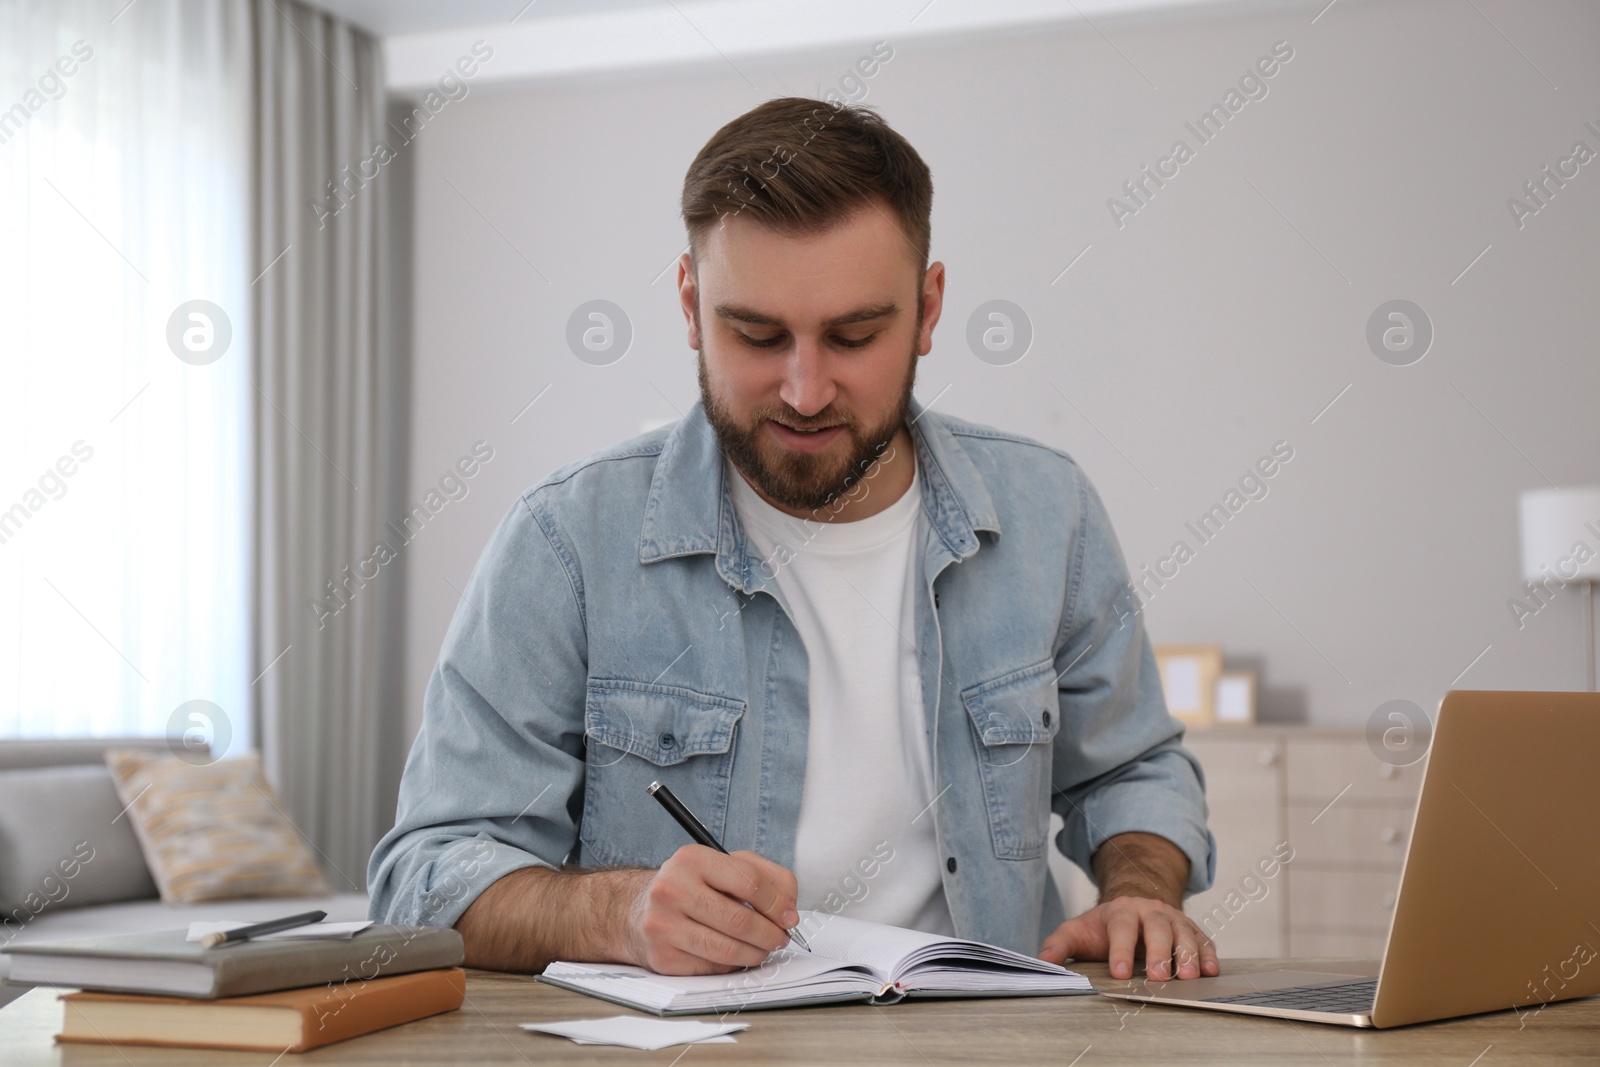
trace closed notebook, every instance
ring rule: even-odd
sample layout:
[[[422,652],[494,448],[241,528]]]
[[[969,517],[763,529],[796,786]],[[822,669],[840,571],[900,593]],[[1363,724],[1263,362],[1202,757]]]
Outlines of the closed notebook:
[[[1082,975],[1045,961],[982,942],[936,935],[820,912],[802,912],[799,925],[813,952],[788,947],[771,954],[762,966],[719,976],[666,976],[628,965],[553,962],[538,980],[659,1015],[734,1011],[852,1001],[887,1004],[911,997],[961,997],[1094,994],[1094,989]]]
[[[280,992],[207,1000],[84,992],[62,995],[65,1006],[61,1041],[300,1052],[459,1008],[465,999],[465,972],[456,967],[362,981],[336,982]]]
[[[186,929],[17,945],[7,950],[11,957],[10,981],[104,991],[157,994],[208,999],[238,996],[326,983],[374,978],[460,965],[464,958],[463,940],[454,929],[377,925],[342,940],[250,940],[208,948],[186,940]]]

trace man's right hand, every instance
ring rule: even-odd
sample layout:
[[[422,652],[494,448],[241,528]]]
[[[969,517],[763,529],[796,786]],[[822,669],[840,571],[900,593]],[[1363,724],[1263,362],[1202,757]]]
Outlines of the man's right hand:
[[[623,949],[628,961],[658,973],[680,975],[717,974],[760,964],[770,952],[789,944],[787,929],[797,924],[797,880],[791,871],[748,850],[725,854],[703,845],[684,845],[657,870],[638,872],[640,886],[623,920]]]
[[[786,929],[796,924],[796,877],[788,870],[750,851],[727,855],[701,845],[685,845],[660,868],[558,869],[542,866],[513,870],[485,888],[454,924],[464,940],[467,967],[537,973],[556,960],[637,964],[665,974],[717,974],[762,963],[769,951],[788,944]]]

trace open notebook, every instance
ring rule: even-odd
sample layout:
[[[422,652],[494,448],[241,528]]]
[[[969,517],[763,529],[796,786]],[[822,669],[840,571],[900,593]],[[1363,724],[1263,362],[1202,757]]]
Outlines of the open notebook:
[[[629,965],[555,962],[538,977],[541,981],[660,1015],[722,1012],[852,1001],[888,1004],[910,997],[964,997],[1083,994],[1095,992],[1085,977],[1060,966],[982,942],[931,934],[820,912],[801,912],[800,926],[814,951],[810,953],[791,947],[773,952],[761,966],[728,974],[704,976],[667,976]]]

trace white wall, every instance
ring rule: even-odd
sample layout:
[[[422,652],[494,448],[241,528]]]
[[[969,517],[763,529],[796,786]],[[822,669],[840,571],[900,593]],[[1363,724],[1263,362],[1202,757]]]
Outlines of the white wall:
[[[949,266],[947,306],[917,391],[941,410],[1030,434],[1070,451],[1100,488],[1133,569],[1162,558],[1186,527],[1280,439],[1295,458],[1148,603],[1146,620],[1156,642],[1221,642],[1233,663],[1262,671],[1264,718],[1358,727],[1381,702],[1404,697],[1431,711],[1448,687],[1580,689],[1584,684],[1580,595],[1568,589],[1519,631],[1506,602],[1520,591],[1515,501],[1521,488],[1600,482],[1600,373],[1593,334],[1595,240],[1600,237],[1600,162],[1587,166],[1519,231],[1505,201],[1580,139],[1599,150],[1600,104],[1600,9],[1584,3],[1430,0],[1377,4],[1349,1],[1210,18],[1111,23],[971,41],[899,45],[867,97],[923,153],[935,176],[933,255]],[[418,498],[479,438],[493,444],[495,458],[404,552],[408,591],[405,723],[410,732],[457,596],[490,532],[517,495],[555,467],[687,408],[697,394],[669,266],[686,243],[676,206],[685,167],[715,128],[771,95],[824,93],[872,42],[834,54],[513,90],[480,88],[442,111],[416,139],[413,498]],[[1280,39],[1295,52],[1252,103],[1119,230],[1106,200],[1189,132],[1184,129]],[[563,341],[568,313],[597,296],[624,306],[637,333],[630,353],[611,367],[580,363]],[[979,303],[999,296],[1023,307],[1037,332],[1030,353],[1011,367],[983,364],[966,348],[965,323]],[[1427,357],[1406,368],[1380,363],[1364,340],[1368,315],[1394,297],[1420,303],[1437,332]]]

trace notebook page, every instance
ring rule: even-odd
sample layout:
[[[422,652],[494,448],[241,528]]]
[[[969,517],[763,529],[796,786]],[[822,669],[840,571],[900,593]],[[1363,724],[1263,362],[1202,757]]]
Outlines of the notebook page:
[[[626,999],[657,1009],[704,1003],[756,1003],[763,999],[776,999],[779,992],[809,986],[831,972],[845,972],[844,976],[859,975],[849,986],[861,989],[873,981],[842,961],[791,949],[785,949],[772,953],[761,967],[723,974],[682,976],[661,975],[634,965],[561,962],[552,963],[542,973],[588,991]]]
[[[1062,968],[1049,971],[1023,971],[991,964],[967,964],[959,967],[933,966],[916,967],[902,978],[901,987],[908,990],[925,991],[1008,991],[1093,992],[1093,986],[1084,975]]]
[[[1061,966],[985,943],[889,926],[822,912],[802,912],[801,930],[816,951],[870,968],[886,984],[892,981],[906,988],[975,989],[1092,989],[1087,980]]]
[[[1069,973],[1062,966],[986,943],[946,939],[938,943],[918,948],[901,961],[900,973],[923,969],[930,961],[969,961],[973,966],[984,967],[998,966],[1059,974]]]
[[[906,959],[936,946],[958,950],[977,943],[949,937],[885,925],[817,911],[802,911],[798,926],[816,954],[865,966],[886,983]]]

